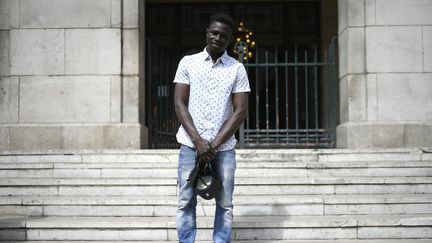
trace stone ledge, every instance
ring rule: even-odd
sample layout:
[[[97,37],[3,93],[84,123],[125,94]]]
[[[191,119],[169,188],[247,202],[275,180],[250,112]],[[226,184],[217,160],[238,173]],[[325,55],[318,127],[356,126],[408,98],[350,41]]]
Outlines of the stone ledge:
[[[45,124],[37,123],[33,124],[29,123],[27,124],[7,125],[0,125],[1,131],[9,135],[0,137],[0,146],[0,150],[11,150],[13,154],[27,154],[28,160],[34,159],[36,154],[43,154],[40,159],[44,159],[55,150],[54,155],[60,151],[64,152],[57,156],[60,161],[81,161],[81,156],[76,156],[68,152],[73,151],[77,151],[77,149],[139,149],[141,145],[140,137],[142,132],[146,132],[145,127],[138,123],[109,123],[77,124],[57,123]],[[65,157],[64,155],[71,155]]]
[[[274,195],[238,195],[234,197],[234,205],[261,205],[314,204],[337,205],[357,205],[398,204],[432,204],[432,194],[361,194],[355,195],[351,194],[343,195]],[[63,206],[61,205],[88,206],[124,206],[147,205],[166,205],[177,206],[177,196],[154,196],[150,197],[146,196],[60,196],[0,196],[0,205],[19,205],[23,206],[52,205]],[[203,205],[214,205],[214,201],[209,201],[198,198],[198,202]]]
[[[49,178],[53,179],[88,178],[98,179],[107,178],[115,178],[119,179],[126,178],[134,179],[145,178],[177,178],[177,163],[159,163],[151,162],[122,164],[122,161],[118,167],[115,162],[107,164],[89,164],[85,163],[73,164],[68,163],[59,165],[46,163],[40,164],[14,164],[0,163],[0,177],[5,178]],[[310,168],[305,164],[303,168],[292,168],[288,167],[282,168],[275,167],[271,168],[267,167],[247,167],[251,163],[243,162],[238,164],[236,174],[236,178],[242,178],[253,177],[257,179],[262,179],[278,177],[284,177],[297,178],[304,177],[313,179],[316,178],[357,178],[368,177],[372,178],[393,177],[425,177],[432,174],[432,163],[428,162],[423,162],[419,167],[411,166],[408,164],[396,167],[356,167],[330,168],[326,167]]]
[[[354,148],[348,149],[344,148],[328,149],[236,149],[236,154],[246,157],[253,157],[262,154],[267,156],[274,154],[280,156],[286,155],[287,156],[293,155],[299,156],[314,155],[316,159],[318,155],[332,155],[339,154],[343,155],[352,154],[378,154],[382,153],[387,154],[420,154],[424,152],[428,152],[432,153],[432,147],[430,146],[419,147],[393,148]],[[36,150],[14,150],[0,151],[0,155],[13,155],[18,156],[33,155],[90,155],[94,156],[99,155],[119,155],[123,156],[128,155],[132,156],[154,154],[152,155],[169,154],[178,154],[179,149],[98,149],[40,149]],[[100,124],[67,124],[71,126],[91,126],[98,125]],[[40,126],[44,124],[19,124],[15,126],[30,126],[28,125]],[[0,124],[0,127],[8,127],[12,125],[9,125]],[[303,160],[297,160],[301,162]]]
[[[279,177],[271,178],[241,177],[236,180],[236,186],[265,186],[269,187],[292,186],[318,186],[322,185],[341,186],[361,186],[365,185],[378,186],[384,186],[423,185],[428,186],[432,184],[432,177],[378,177],[336,178],[277,178]],[[36,186],[72,186],[76,187],[95,186],[177,186],[177,178],[174,178],[93,178],[63,179],[29,178],[12,178],[8,179],[0,179],[0,185],[9,187]]]
[[[365,240],[351,239],[342,240],[344,239],[337,240],[331,239],[333,240],[263,240],[233,240],[232,243],[430,243],[431,241],[427,239],[410,239],[406,240],[402,239],[382,240],[383,239]],[[178,242],[174,240],[170,241],[129,241],[124,240],[120,241],[90,241],[93,243],[171,243]],[[85,243],[82,241],[8,241],[4,243]],[[195,241],[198,243],[213,243],[213,241]]]
[[[341,148],[387,148],[410,147],[429,147],[432,143],[432,123],[427,121],[423,122],[412,122],[408,121],[406,122],[400,121],[402,122],[349,122],[342,124],[337,127],[337,146]]]
[[[296,150],[287,149],[275,150],[258,149],[254,150],[248,149],[239,149],[236,151],[237,155],[237,161],[240,163],[247,162],[253,167],[265,165],[269,167],[279,166],[293,168],[316,168],[325,167],[330,168],[353,167],[392,167],[405,166],[404,163],[410,163],[411,166],[417,163],[421,167],[424,162],[431,161],[432,157],[431,149],[427,147],[417,148],[413,147],[411,148],[384,148],[344,149]],[[144,149],[140,150],[126,148],[128,149],[78,149],[16,150],[6,150],[0,151],[0,163],[18,163],[22,164],[45,163],[54,163],[58,164],[77,163],[89,164],[106,163],[121,163],[124,165],[128,163],[150,163],[155,162],[162,163],[177,163],[178,159],[178,149]],[[4,126],[0,125],[0,131],[4,131],[6,135],[9,133],[9,125]],[[81,125],[90,127],[96,125]],[[17,127],[30,125],[16,125]],[[70,125],[73,126],[82,126],[80,125]],[[7,135],[3,138],[7,139]]]
[[[288,217],[284,216],[242,217],[237,217],[233,228],[305,228],[324,227],[328,228],[337,227],[358,227],[356,226],[368,227],[383,226],[381,227],[404,226],[430,226],[432,216],[427,214],[421,215],[361,215],[339,216],[296,216]],[[75,217],[49,217],[45,218],[29,218],[25,220],[27,228],[55,228],[59,229],[64,228],[72,228],[76,229],[83,228],[103,229],[140,228],[175,228],[175,218],[171,217]],[[200,228],[213,228],[213,217],[197,217],[200,222]]]
[[[177,169],[177,161],[170,161],[173,163],[162,163],[157,160],[151,161],[140,160],[132,162],[130,161],[126,162],[121,160],[109,162],[82,162],[78,159],[74,162],[65,162],[55,161],[56,156],[51,156],[47,158],[49,160],[38,160],[33,163],[28,163],[28,161],[23,161],[17,160],[15,156],[6,156],[0,154],[0,170],[34,170],[49,169],[53,170],[76,169],[83,170],[102,169],[117,169],[121,170],[128,169]],[[315,171],[318,170],[341,170],[350,169],[354,170],[359,169],[393,169],[427,169],[432,167],[432,163],[428,161],[415,162],[411,161],[407,162],[403,161],[371,162],[362,162],[358,161],[350,162],[302,162],[291,162],[287,161],[275,162],[253,162],[242,160],[237,161],[237,166],[240,170],[249,169],[282,169],[280,170],[288,169],[307,169]],[[164,157],[162,154],[159,158],[162,160]]]

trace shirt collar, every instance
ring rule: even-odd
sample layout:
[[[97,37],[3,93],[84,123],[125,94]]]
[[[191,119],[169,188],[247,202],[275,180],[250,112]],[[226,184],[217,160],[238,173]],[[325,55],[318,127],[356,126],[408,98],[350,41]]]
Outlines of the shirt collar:
[[[223,55],[219,58],[218,59],[216,62],[216,63],[220,62],[224,64],[226,64],[228,60],[228,56],[229,57],[226,51],[225,51]],[[206,50],[206,49],[205,47],[202,53],[204,60],[207,60],[205,61],[211,60],[211,56],[209,54]]]

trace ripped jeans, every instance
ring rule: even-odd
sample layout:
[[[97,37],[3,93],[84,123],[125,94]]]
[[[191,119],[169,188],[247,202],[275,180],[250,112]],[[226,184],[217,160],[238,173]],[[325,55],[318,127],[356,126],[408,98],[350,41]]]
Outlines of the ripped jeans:
[[[216,207],[213,232],[213,241],[216,243],[231,243],[231,233],[233,218],[233,209],[232,196],[234,188],[234,181],[236,165],[235,154],[235,149],[217,152],[215,159],[216,172],[223,185],[223,189],[216,195]],[[196,224],[196,216],[197,194],[187,181],[191,171],[195,166],[196,152],[194,148],[182,145],[180,149],[178,170],[179,188],[179,200],[176,218],[178,238],[180,243],[194,243],[197,231]]]

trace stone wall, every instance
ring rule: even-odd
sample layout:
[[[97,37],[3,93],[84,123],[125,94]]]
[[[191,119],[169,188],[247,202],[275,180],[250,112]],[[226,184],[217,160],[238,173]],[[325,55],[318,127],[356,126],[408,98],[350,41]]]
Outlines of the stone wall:
[[[126,148],[146,147],[146,130],[142,124],[144,119],[143,55],[139,40],[143,38],[144,18],[139,18],[139,9],[145,5],[136,0],[0,0],[0,150],[33,149]],[[340,124],[337,129],[338,147],[360,148],[367,147],[403,147],[432,145],[432,14],[432,2],[428,0],[338,0],[340,97]]]
[[[397,147],[432,146],[432,13],[432,1],[428,0],[339,0],[338,4],[339,14],[339,33],[340,113],[341,125],[337,128],[338,147],[360,148],[369,147]]]
[[[126,148],[138,148],[142,146],[140,136],[143,129],[139,122],[139,40],[138,17],[138,0],[0,0],[0,150],[35,149]]]

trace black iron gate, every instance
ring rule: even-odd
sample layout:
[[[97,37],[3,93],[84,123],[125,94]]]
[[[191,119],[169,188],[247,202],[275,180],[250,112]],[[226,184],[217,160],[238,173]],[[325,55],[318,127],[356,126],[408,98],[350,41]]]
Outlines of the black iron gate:
[[[178,148],[179,147],[176,141],[175,134],[179,127],[179,123],[175,114],[173,97],[174,95],[174,89],[173,80],[177,66],[178,60],[174,59],[169,53],[167,53],[153,45],[150,39],[146,38],[146,95],[147,99],[146,112],[146,122],[149,129],[149,148],[160,149]]]
[[[239,146],[243,148],[251,147],[260,148],[269,147],[300,148],[307,148],[314,147],[327,148],[335,146],[335,137],[337,102],[337,78],[335,52],[337,43],[335,37],[326,52],[318,53],[317,46],[304,48],[295,46],[290,50],[278,51],[276,46],[273,50],[260,50],[257,46],[255,60],[244,64],[247,69],[252,91],[249,97],[249,104],[248,117],[236,135],[240,141]],[[172,57],[151,45],[151,41],[147,39],[147,68],[146,72],[147,104],[147,124],[149,128],[149,143],[151,148],[178,148],[175,136],[179,126],[174,110],[173,99],[174,89],[173,80],[177,66],[179,60]]]
[[[294,46],[290,51],[278,52],[278,49],[260,51],[258,47],[255,51],[255,59],[253,63],[244,63],[248,73],[252,91],[249,97],[249,107],[248,116],[240,130],[240,147],[292,147],[303,148],[316,147],[327,148],[335,146],[336,113],[337,109],[336,96],[336,83],[337,79],[335,58],[336,38],[333,38],[327,52],[319,53],[316,45],[303,47]]]

